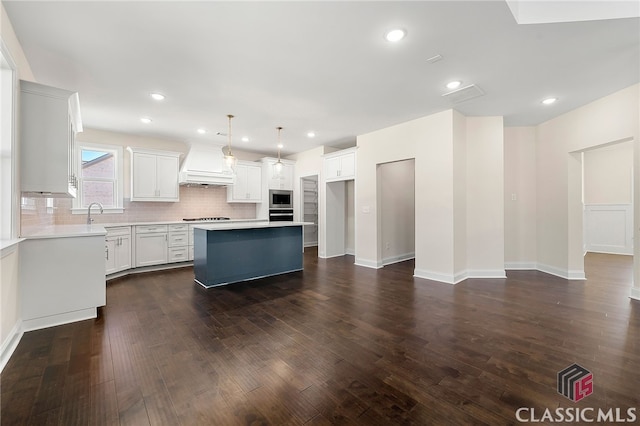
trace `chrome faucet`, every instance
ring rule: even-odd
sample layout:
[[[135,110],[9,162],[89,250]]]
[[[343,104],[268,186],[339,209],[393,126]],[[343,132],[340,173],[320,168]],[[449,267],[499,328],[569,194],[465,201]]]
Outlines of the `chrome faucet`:
[[[93,220],[91,217],[91,210],[92,206],[96,205],[98,206],[100,210],[100,214],[104,213],[103,212],[103,207],[101,203],[97,202],[92,202],[88,207],[87,212],[88,210],[87,221],[87,225],[91,225],[91,224]]]

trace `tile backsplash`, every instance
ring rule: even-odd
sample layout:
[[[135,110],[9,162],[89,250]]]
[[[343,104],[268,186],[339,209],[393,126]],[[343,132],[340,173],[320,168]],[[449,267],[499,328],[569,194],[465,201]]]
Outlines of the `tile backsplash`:
[[[256,217],[256,205],[244,203],[227,203],[226,187],[196,187],[180,186],[180,202],[132,202],[128,199],[124,199],[124,213],[104,214],[99,214],[97,210],[92,210],[92,217],[97,224],[168,221],[182,220],[184,218],[211,217],[222,216],[234,219],[251,219]],[[53,225],[82,224],[86,222],[86,214],[71,214],[72,199],[60,198],[51,199],[41,198],[25,198],[23,202],[21,213],[21,236],[29,235],[45,227]]]

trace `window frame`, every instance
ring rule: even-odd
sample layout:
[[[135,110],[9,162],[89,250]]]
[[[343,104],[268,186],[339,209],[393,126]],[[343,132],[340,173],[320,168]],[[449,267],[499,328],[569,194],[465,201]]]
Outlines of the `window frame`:
[[[81,153],[83,149],[108,152],[114,155],[115,163],[115,197],[116,207],[104,207],[103,212],[105,214],[124,213],[124,207],[123,203],[124,199],[124,176],[123,169],[124,151],[122,146],[115,145],[99,144],[77,141],[76,146],[75,160],[78,179],[78,193],[77,197],[73,199],[72,208],[71,210],[72,214],[87,214],[87,207],[82,207],[83,198],[83,194],[82,190],[83,186],[82,165],[82,157]]]
[[[2,218],[0,222],[0,248],[4,248],[8,241],[12,243],[18,240],[21,200],[18,185],[17,136],[17,100],[19,89],[17,67],[4,40],[0,37],[1,83],[3,87],[2,94],[2,131],[0,146],[2,167],[0,177],[1,186],[0,195],[2,207],[0,210]],[[8,88],[8,94],[3,90]]]

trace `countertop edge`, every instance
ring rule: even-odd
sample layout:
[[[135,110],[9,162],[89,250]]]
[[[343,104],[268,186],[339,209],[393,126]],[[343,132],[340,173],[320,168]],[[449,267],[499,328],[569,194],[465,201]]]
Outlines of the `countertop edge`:
[[[23,239],[28,240],[39,239],[62,238],[84,237],[99,236],[105,236],[107,232],[104,226],[100,225],[59,225],[43,230],[35,234],[22,236]]]
[[[3,240],[0,240],[0,252],[2,252],[2,256],[3,258],[6,250],[8,254],[8,250],[14,247],[20,243],[21,242],[25,240],[25,238],[20,237],[22,238],[15,238]]]
[[[226,222],[224,223],[202,224],[194,226],[194,229],[213,230],[211,231],[220,230],[248,229],[265,228],[290,227],[295,226],[299,226],[312,225],[312,222],[290,222],[286,221],[278,222],[261,221],[253,223],[230,223]]]

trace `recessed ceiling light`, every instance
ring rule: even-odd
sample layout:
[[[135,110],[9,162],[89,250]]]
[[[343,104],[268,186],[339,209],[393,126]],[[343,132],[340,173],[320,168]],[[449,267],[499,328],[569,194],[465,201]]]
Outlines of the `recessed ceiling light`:
[[[152,122],[152,120],[151,119],[147,117],[142,117],[144,118],[140,118],[140,121],[145,124],[148,124]]]
[[[454,89],[458,88],[461,84],[461,81],[452,81],[448,83],[447,82],[446,87],[449,89]]]
[[[157,93],[151,93],[150,96],[154,99],[160,101],[165,99],[165,96],[163,94]]]
[[[284,148],[283,147],[283,144],[281,143],[280,143],[276,146],[280,149]]]
[[[315,133],[316,132],[310,131],[307,133],[307,137],[312,138],[314,138],[316,136]]]
[[[385,35],[385,39],[390,42],[397,42],[403,39],[406,35],[406,31],[402,29],[395,29],[388,31]]]
[[[198,128],[200,129],[197,129],[197,133],[201,134],[205,134],[208,132],[204,129],[202,128]]]
[[[241,141],[244,142],[249,142],[249,138],[246,136],[245,136],[241,138]]]
[[[558,99],[554,97],[550,97],[543,100],[542,103],[545,105],[550,105],[556,102],[557,100]]]

